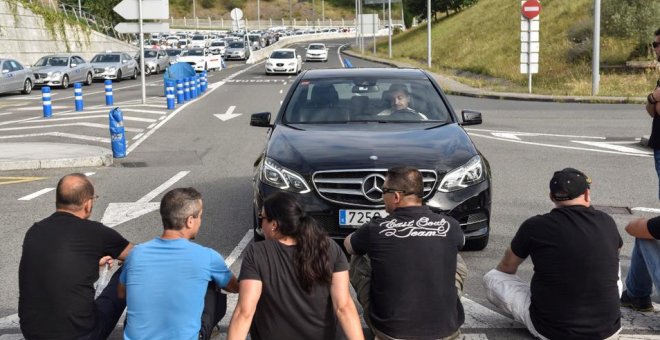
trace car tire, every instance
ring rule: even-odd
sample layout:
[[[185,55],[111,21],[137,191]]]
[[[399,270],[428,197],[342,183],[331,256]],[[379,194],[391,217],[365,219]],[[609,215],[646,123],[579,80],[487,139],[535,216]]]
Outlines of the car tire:
[[[85,84],[88,86],[92,85],[93,81],[93,77],[91,72],[88,72]]]
[[[121,70],[119,70],[117,71],[116,82],[121,82],[123,76]]]
[[[462,250],[471,251],[479,251],[485,249],[489,241],[489,234],[487,234],[483,236],[478,238],[470,239],[466,240],[466,242]]]
[[[133,73],[131,77],[131,79],[136,80],[137,78],[138,73],[138,69],[136,68],[134,68]]]
[[[62,89],[67,89],[69,86],[69,79],[68,75],[65,74],[62,78],[62,83],[61,85]]]
[[[32,91],[32,86],[33,88],[32,81],[28,78],[27,78],[24,83],[23,89],[21,92],[24,94],[30,94]]]
[[[256,213],[253,213],[253,241],[256,242],[265,240],[264,236],[258,233],[257,230],[258,226],[257,224],[259,223],[258,220]]]
[[[161,70],[159,65],[156,66],[155,74],[159,74]]]

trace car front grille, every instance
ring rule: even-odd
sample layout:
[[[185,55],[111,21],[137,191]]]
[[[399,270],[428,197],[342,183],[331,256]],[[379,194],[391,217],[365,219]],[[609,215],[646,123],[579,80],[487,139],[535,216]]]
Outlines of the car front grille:
[[[103,68],[94,68],[94,72],[97,73],[101,73],[105,72],[105,69]]]
[[[313,174],[312,178],[312,182],[316,190],[321,197],[326,200],[335,203],[362,207],[375,208],[384,206],[382,198],[382,188],[387,170],[385,169],[354,169],[352,170],[342,170],[320,171]],[[423,176],[424,188],[424,199],[432,195],[438,180],[438,174],[433,170],[420,170]]]
[[[37,79],[43,79],[48,77],[47,73],[34,73],[34,77]]]
[[[282,67],[285,65],[282,63],[276,63],[276,66],[278,67]]]

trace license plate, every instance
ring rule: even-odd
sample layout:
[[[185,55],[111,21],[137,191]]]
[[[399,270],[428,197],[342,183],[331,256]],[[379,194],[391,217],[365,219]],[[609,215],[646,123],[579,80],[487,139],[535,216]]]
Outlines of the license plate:
[[[339,209],[339,226],[347,228],[356,228],[376,217],[384,217],[389,214],[384,210],[367,210],[345,209]]]

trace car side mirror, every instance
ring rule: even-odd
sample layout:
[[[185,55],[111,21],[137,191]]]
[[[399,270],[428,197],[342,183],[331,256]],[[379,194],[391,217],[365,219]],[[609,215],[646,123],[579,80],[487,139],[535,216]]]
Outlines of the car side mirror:
[[[270,119],[271,113],[269,112],[263,112],[259,113],[255,113],[251,115],[250,126],[265,127],[273,127],[270,123]]]
[[[470,110],[464,110],[460,113],[462,113],[462,117],[463,121],[461,125],[477,125],[482,124],[482,116],[481,112],[474,111]]]
[[[9,73],[9,70],[7,69],[3,69],[2,72],[4,74]]]

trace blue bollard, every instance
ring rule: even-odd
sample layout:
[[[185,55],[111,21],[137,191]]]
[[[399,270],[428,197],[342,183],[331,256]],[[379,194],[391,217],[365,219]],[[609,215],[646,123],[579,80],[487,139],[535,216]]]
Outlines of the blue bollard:
[[[82,84],[80,83],[74,83],[74,93],[75,107],[75,111],[83,111],[83,101]]]
[[[190,86],[190,78],[188,77],[187,76],[184,80],[184,99],[186,102],[190,100],[191,100]]]
[[[114,101],[113,99],[112,84],[112,80],[107,79],[104,83],[105,85],[105,98],[106,106],[108,106],[113,105]]]
[[[197,95],[200,96],[201,96],[202,93],[201,88],[201,76],[200,74],[196,74],[195,76],[195,80]]]
[[[196,82],[195,77],[190,77],[190,87],[191,99],[196,99],[198,94],[197,95]]]
[[[202,72],[201,83],[201,89],[202,93],[206,92],[207,88],[207,72],[205,71]]]
[[[46,86],[45,85],[42,89],[43,112],[43,117],[46,118],[50,118],[52,115],[51,91],[50,87]]]
[[[346,68],[353,68],[353,66],[349,59],[348,58],[344,58],[344,64]]]
[[[173,82],[172,81],[168,81],[166,82],[167,96],[166,94],[167,108],[169,110],[171,110],[175,108],[175,98]]]
[[[125,129],[123,123],[123,113],[117,106],[110,111],[109,116],[109,127],[111,139],[111,145],[114,158],[122,158],[126,156],[126,142]]]
[[[184,103],[185,99],[184,97],[183,82],[181,79],[177,79],[179,80],[176,80],[176,94],[177,104],[181,104]]]

